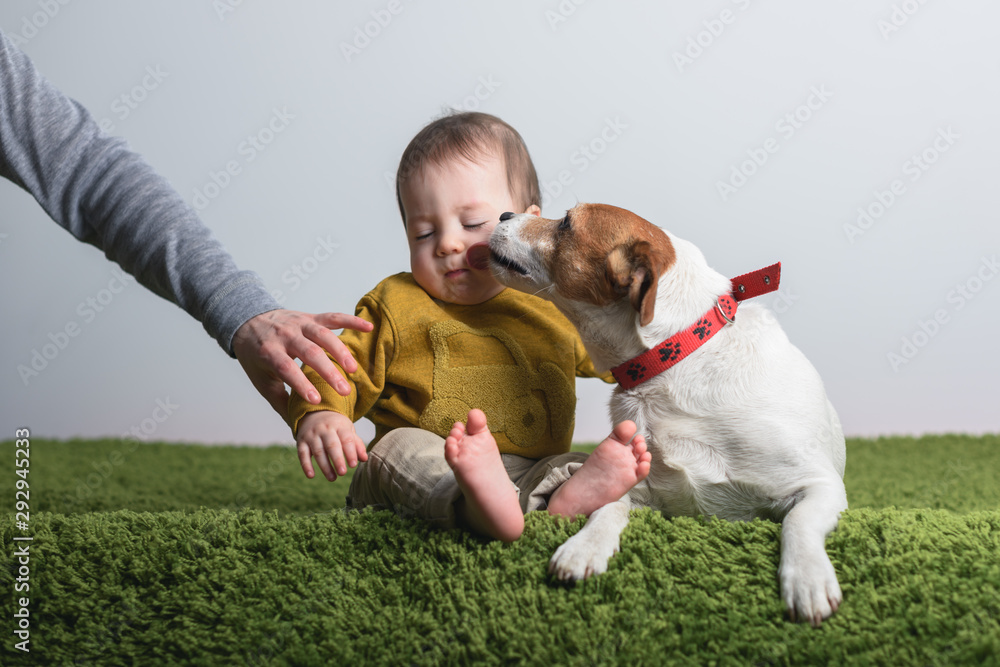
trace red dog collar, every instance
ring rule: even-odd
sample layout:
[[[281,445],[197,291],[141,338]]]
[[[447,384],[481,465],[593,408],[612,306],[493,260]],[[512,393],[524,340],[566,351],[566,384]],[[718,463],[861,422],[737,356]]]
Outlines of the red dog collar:
[[[768,267],[739,276],[731,281],[731,294],[719,296],[715,305],[691,326],[632,359],[610,370],[622,389],[630,389],[646,381],[673,366],[706,342],[727,324],[735,322],[737,302],[777,290],[780,282],[780,262]]]

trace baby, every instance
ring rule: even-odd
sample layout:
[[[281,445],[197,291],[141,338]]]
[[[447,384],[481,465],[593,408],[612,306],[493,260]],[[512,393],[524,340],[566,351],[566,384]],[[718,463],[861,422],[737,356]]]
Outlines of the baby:
[[[411,272],[389,276],[359,301],[355,314],[374,324],[372,332],[345,330],[341,337],[357,361],[358,371],[347,375],[351,394],[342,397],[310,368],[303,367],[323,398],[318,406],[291,395],[289,417],[305,476],[314,477],[312,458],[330,481],[357,465],[347,498],[348,507],[389,508],[404,516],[417,516],[441,527],[461,526],[508,543],[522,535],[525,512],[540,509],[565,516],[586,515],[622,496],[649,473],[650,455],[633,422],[621,422],[590,456],[569,451],[575,407],[574,376],[611,378],[596,372],[574,328],[548,301],[505,288],[488,272],[472,269],[465,254],[471,245],[488,240],[503,211],[540,214],[540,193],[536,172],[520,135],[500,119],[483,113],[462,113],[440,118],[421,130],[404,151],[397,174],[397,198],[409,245]],[[365,415],[376,425],[376,436],[368,452],[352,424]]]

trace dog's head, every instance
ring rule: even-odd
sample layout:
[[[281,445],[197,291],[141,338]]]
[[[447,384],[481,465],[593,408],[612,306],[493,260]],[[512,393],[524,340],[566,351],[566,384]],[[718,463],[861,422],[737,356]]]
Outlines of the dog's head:
[[[586,306],[605,308],[617,303],[626,303],[638,313],[640,327],[649,324],[653,317],[659,277],[675,262],[675,251],[670,239],[661,229],[627,210],[603,204],[579,204],[568,212],[564,218],[555,220],[526,215],[503,214],[490,239],[490,268],[502,284],[550,299],[573,319],[573,313]]]

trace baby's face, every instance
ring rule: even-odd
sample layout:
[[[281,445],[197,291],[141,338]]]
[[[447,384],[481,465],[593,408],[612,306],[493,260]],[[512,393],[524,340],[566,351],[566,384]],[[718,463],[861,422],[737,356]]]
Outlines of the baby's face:
[[[488,272],[471,269],[466,258],[466,251],[471,245],[488,239],[502,212],[515,210],[512,196],[508,189],[504,163],[499,157],[483,155],[474,163],[458,158],[439,164],[428,163],[403,183],[400,193],[406,217],[406,229],[410,251],[411,271],[417,283],[434,298],[460,305],[475,305],[490,299],[505,288]],[[536,205],[524,211],[538,215],[540,211]]]

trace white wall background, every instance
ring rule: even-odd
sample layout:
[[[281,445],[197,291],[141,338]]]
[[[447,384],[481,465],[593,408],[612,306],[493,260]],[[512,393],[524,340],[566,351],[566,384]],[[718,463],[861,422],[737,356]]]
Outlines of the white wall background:
[[[1000,431],[998,333],[1000,296],[997,194],[1000,103],[1000,5],[984,0],[921,3],[916,0],[643,2],[357,2],[233,0],[173,2],[4,0],[0,28],[19,37],[40,71],[124,137],[190,201],[233,159],[242,169],[201,214],[241,266],[258,272],[289,309],[351,312],[358,298],[383,276],[407,268],[406,248],[390,182],[402,150],[415,132],[449,105],[498,114],[522,132],[548,190],[543,213],[557,215],[580,200],[621,205],[698,244],[714,267],[730,276],[782,260],[783,290],[769,297],[790,337],[818,367],[849,435]],[[199,324],[173,305],[132,284],[86,321],[78,305],[109,294],[113,265],[51,222],[26,193],[0,181],[0,439],[27,425],[36,436],[117,436],[145,422],[151,439],[249,443],[291,442],[286,428]],[[607,432],[606,386],[581,380],[576,440],[597,440]],[[23,381],[17,369],[72,322],[81,329],[37,377]],[[717,186],[771,138],[775,153],[724,200]],[[252,162],[239,150],[243,141],[267,127],[276,109],[294,116]],[[896,181],[899,195],[860,235],[844,231]],[[326,262],[313,259],[320,238],[339,246]],[[171,405],[169,418],[153,423],[158,403]],[[912,160],[927,151],[924,171]]]

